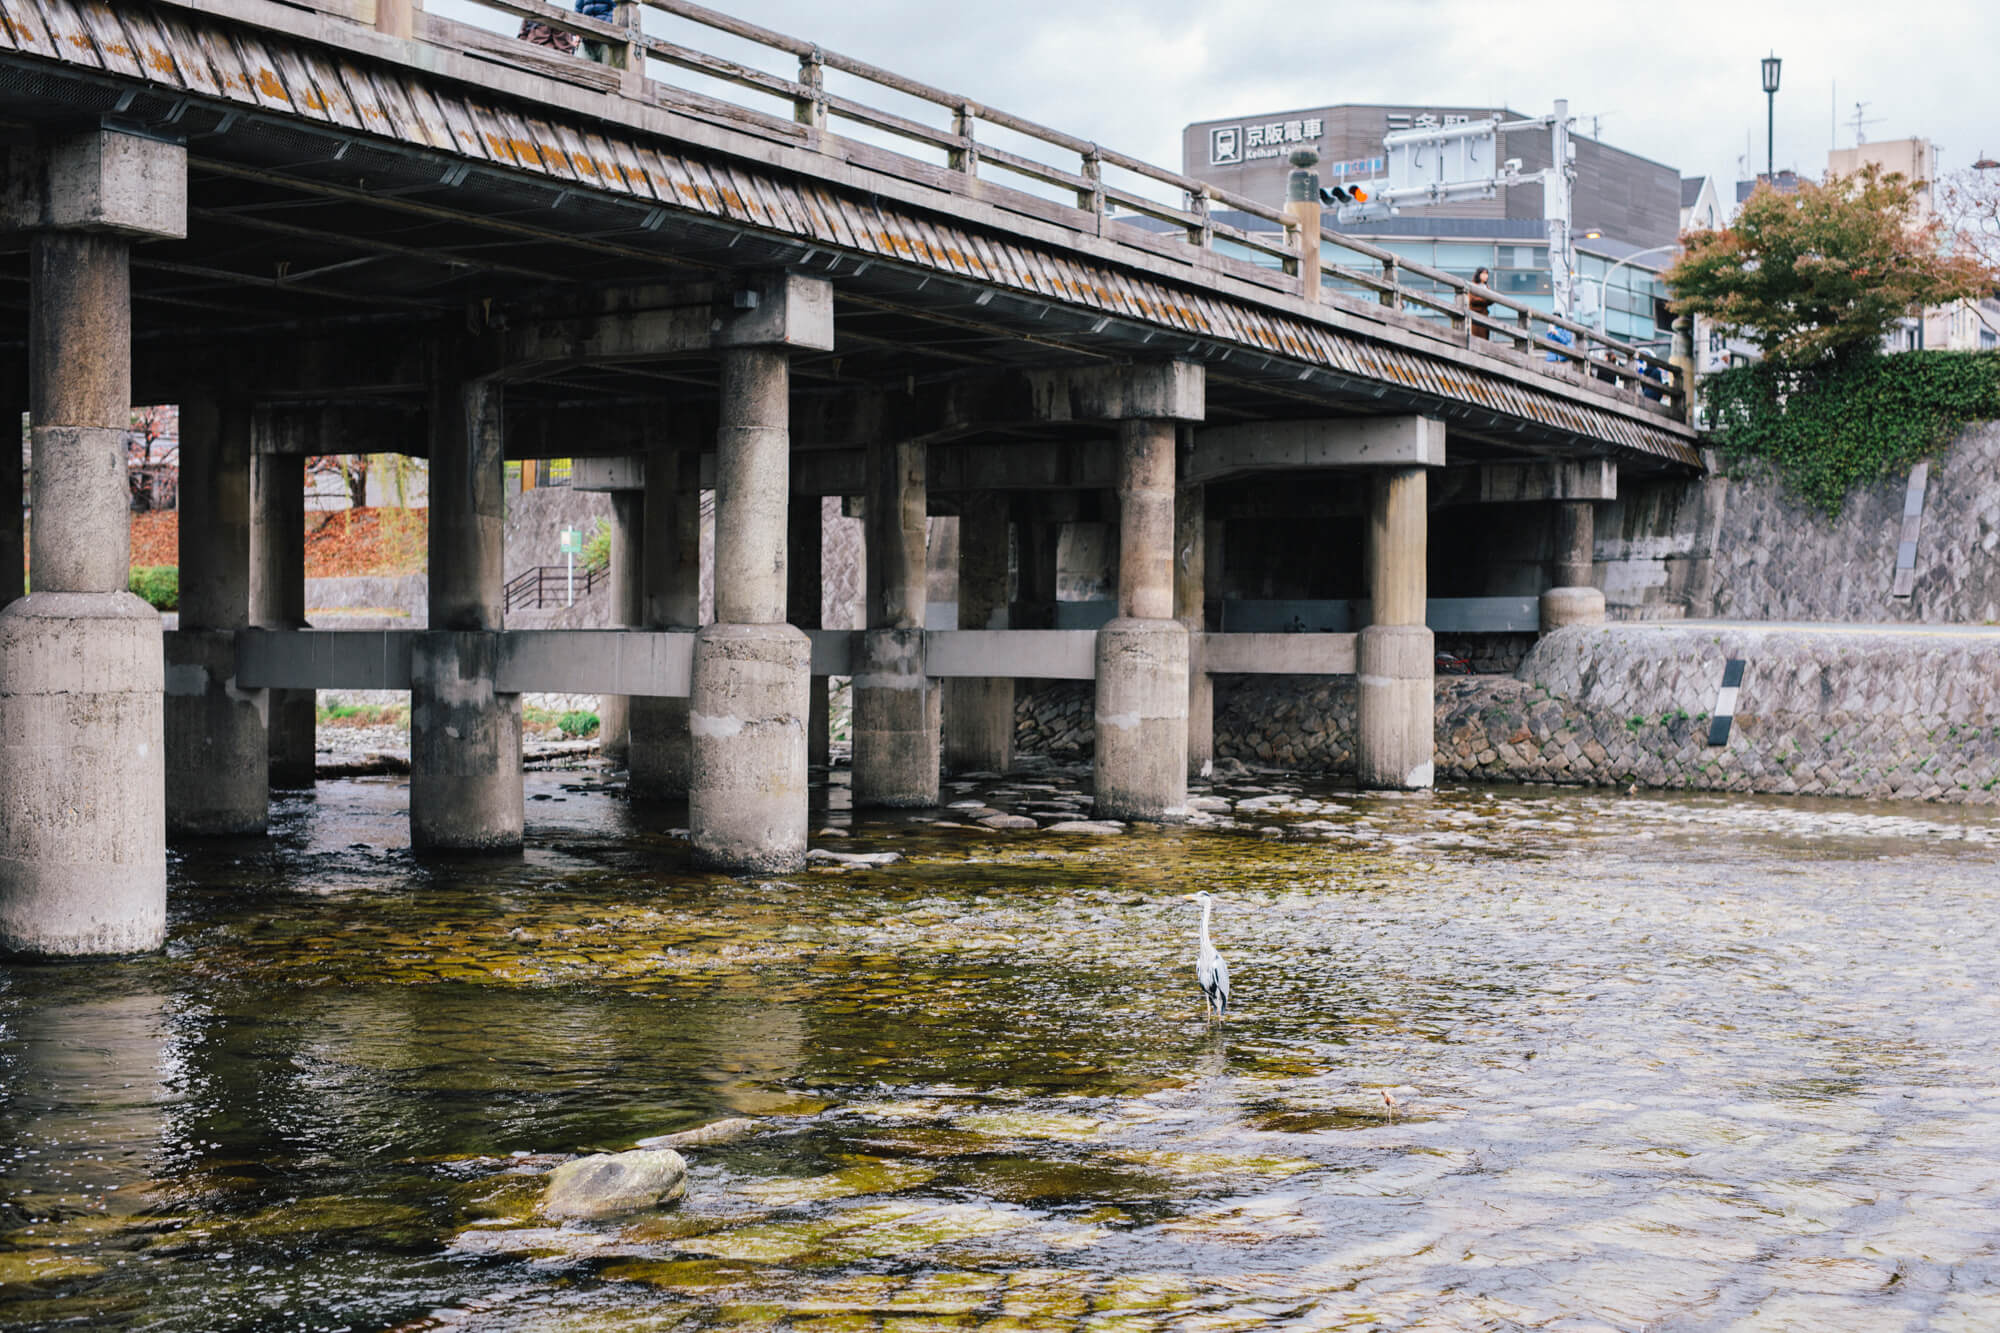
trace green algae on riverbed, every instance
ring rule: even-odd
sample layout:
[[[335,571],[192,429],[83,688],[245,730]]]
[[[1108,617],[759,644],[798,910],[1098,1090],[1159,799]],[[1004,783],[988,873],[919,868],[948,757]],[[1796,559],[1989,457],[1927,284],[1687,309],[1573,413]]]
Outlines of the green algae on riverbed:
[[[1483,790],[1383,800],[1273,782],[1220,790],[1198,826],[1075,839],[829,814],[844,850],[902,850],[901,863],[748,881],[693,872],[667,821],[587,785],[539,778],[530,852],[518,860],[422,864],[407,857],[400,784],[341,782],[283,804],[273,840],[178,849],[167,954],[87,967],[0,967],[0,1318],[10,1326],[178,1329],[1247,1328],[1984,1328],[1999,1322],[2000,1082],[1995,821],[1967,810]],[[551,1226],[534,1212],[547,1163],[734,1116],[757,1121],[748,1136],[690,1148],[689,1197],[672,1210],[594,1225]],[[1203,886],[1221,897],[1215,926],[1242,1002],[1227,1025],[1204,1022],[1189,970],[1194,916],[1179,895]],[[1040,778],[961,789],[993,809],[1056,808],[1064,782]]]

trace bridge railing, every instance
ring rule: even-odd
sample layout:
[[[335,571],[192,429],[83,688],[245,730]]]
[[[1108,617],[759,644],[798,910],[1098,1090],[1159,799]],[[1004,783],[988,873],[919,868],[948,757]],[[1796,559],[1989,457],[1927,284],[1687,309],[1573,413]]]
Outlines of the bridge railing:
[[[1688,396],[1681,366],[1648,355],[1643,374],[1630,345],[1353,236],[1319,228],[1303,217],[956,94],[686,0],[618,0],[609,22],[588,18],[549,0],[455,0],[461,6],[544,26],[576,50],[536,45],[422,11],[423,0],[375,0],[377,27],[519,64],[542,73],[723,121],[789,125],[815,148],[814,131],[835,140],[844,156],[886,149],[940,183],[986,181],[1014,192],[1016,207],[1083,211],[1099,235],[1159,252],[1175,233],[1227,272],[1319,302],[1364,304],[1414,318],[1394,321],[1469,349],[1544,358],[1643,406],[1684,418]],[[323,8],[360,8],[359,0],[311,0]],[[693,41],[735,49],[735,57],[697,48]],[[1243,223],[1220,220],[1218,211],[1242,217]],[[649,31],[647,14],[662,16]]]

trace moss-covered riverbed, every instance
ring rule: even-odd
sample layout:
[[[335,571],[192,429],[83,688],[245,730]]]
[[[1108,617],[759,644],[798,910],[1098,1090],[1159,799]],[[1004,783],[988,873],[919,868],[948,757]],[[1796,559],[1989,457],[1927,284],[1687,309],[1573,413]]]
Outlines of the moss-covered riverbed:
[[[905,858],[747,881],[689,871],[674,809],[642,809],[578,775],[530,777],[530,852],[517,859],[421,864],[407,854],[406,787],[396,780],[338,781],[281,805],[271,840],[176,848],[170,949],[161,957],[75,966],[0,965],[0,1326],[27,1329],[1091,1329],[1994,1329],[2000,1320],[2000,819],[1923,807],[1483,789],[1378,799],[1261,778],[1207,792],[1200,824],[1078,836],[966,826],[999,810],[1049,821],[1084,809],[1073,774],[959,785],[948,799],[985,806],[879,819],[850,817],[837,787],[815,815],[816,847]],[[685,1201],[617,1222],[554,1224],[535,1215],[540,1170],[567,1154],[615,1148],[734,1116],[754,1123],[733,1141],[693,1147]],[[1234,972],[1237,1011],[1221,1026],[1204,1020],[1191,972],[1194,888],[1217,894],[1216,937]]]

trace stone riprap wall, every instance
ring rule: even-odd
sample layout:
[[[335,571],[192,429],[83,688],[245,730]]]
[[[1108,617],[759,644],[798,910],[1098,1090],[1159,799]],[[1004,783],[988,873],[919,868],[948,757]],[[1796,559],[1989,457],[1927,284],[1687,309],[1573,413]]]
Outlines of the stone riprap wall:
[[[1785,629],[1721,623],[1629,624],[1567,628],[1542,640],[1514,676],[1439,677],[1436,687],[1436,759],[1438,779],[1624,786],[1992,803],[2000,799],[2000,629]],[[1216,680],[1216,756],[1295,771],[1341,776],[1353,773],[1353,678],[1235,676]],[[1023,694],[1016,743],[1023,752],[1080,758],[1091,753],[1089,685],[1065,682]],[[1707,746],[1708,723],[1729,657],[1747,661],[1728,744]]]
[[[1838,518],[1827,519],[1789,495],[1775,475],[1752,468],[1724,477],[1714,450],[1705,454],[1717,475],[1696,482],[1621,480],[1620,500],[1599,507],[1595,548],[1599,579],[1613,619],[1729,618],[1739,620],[1874,623],[1984,623],[2000,621],[2000,422],[1971,425],[1930,463],[1910,597],[1892,596],[1909,473],[1905,470],[1850,493]]]
[[[1094,685],[1090,681],[1020,681],[1016,689],[1016,751],[1023,754],[1042,755],[1067,761],[1094,755]]]

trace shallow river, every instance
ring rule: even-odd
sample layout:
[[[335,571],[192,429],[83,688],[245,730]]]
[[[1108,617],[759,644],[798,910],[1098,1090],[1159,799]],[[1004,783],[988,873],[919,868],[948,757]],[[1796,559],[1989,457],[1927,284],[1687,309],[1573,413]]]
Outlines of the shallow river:
[[[1477,788],[1395,800],[1260,780],[1214,791],[1236,803],[1203,826],[1092,837],[947,828],[817,810],[815,846],[907,854],[885,869],[826,867],[764,883],[693,873],[667,822],[572,774],[530,777],[530,850],[522,859],[433,865],[409,857],[401,782],[348,780],[281,803],[270,842],[183,849],[173,859],[171,944],[163,956],[106,965],[0,966],[0,1327],[191,1330],[1145,1329],[1988,1330],[2000,1324],[2000,816],[1924,807]],[[758,1122],[746,1141],[694,1150],[686,1201],[626,1224],[551,1226],[534,1218],[535,1172],[557,1154],[618,1147],[729,1116]],[[1220,897],[1214,932],[1234,974],[1237,1012],[1205,1022],[1190,972],[1197,910],[1179,896],[1205,886]],[[1059,773],[952,793],[1047,815],[1078,799]]]

